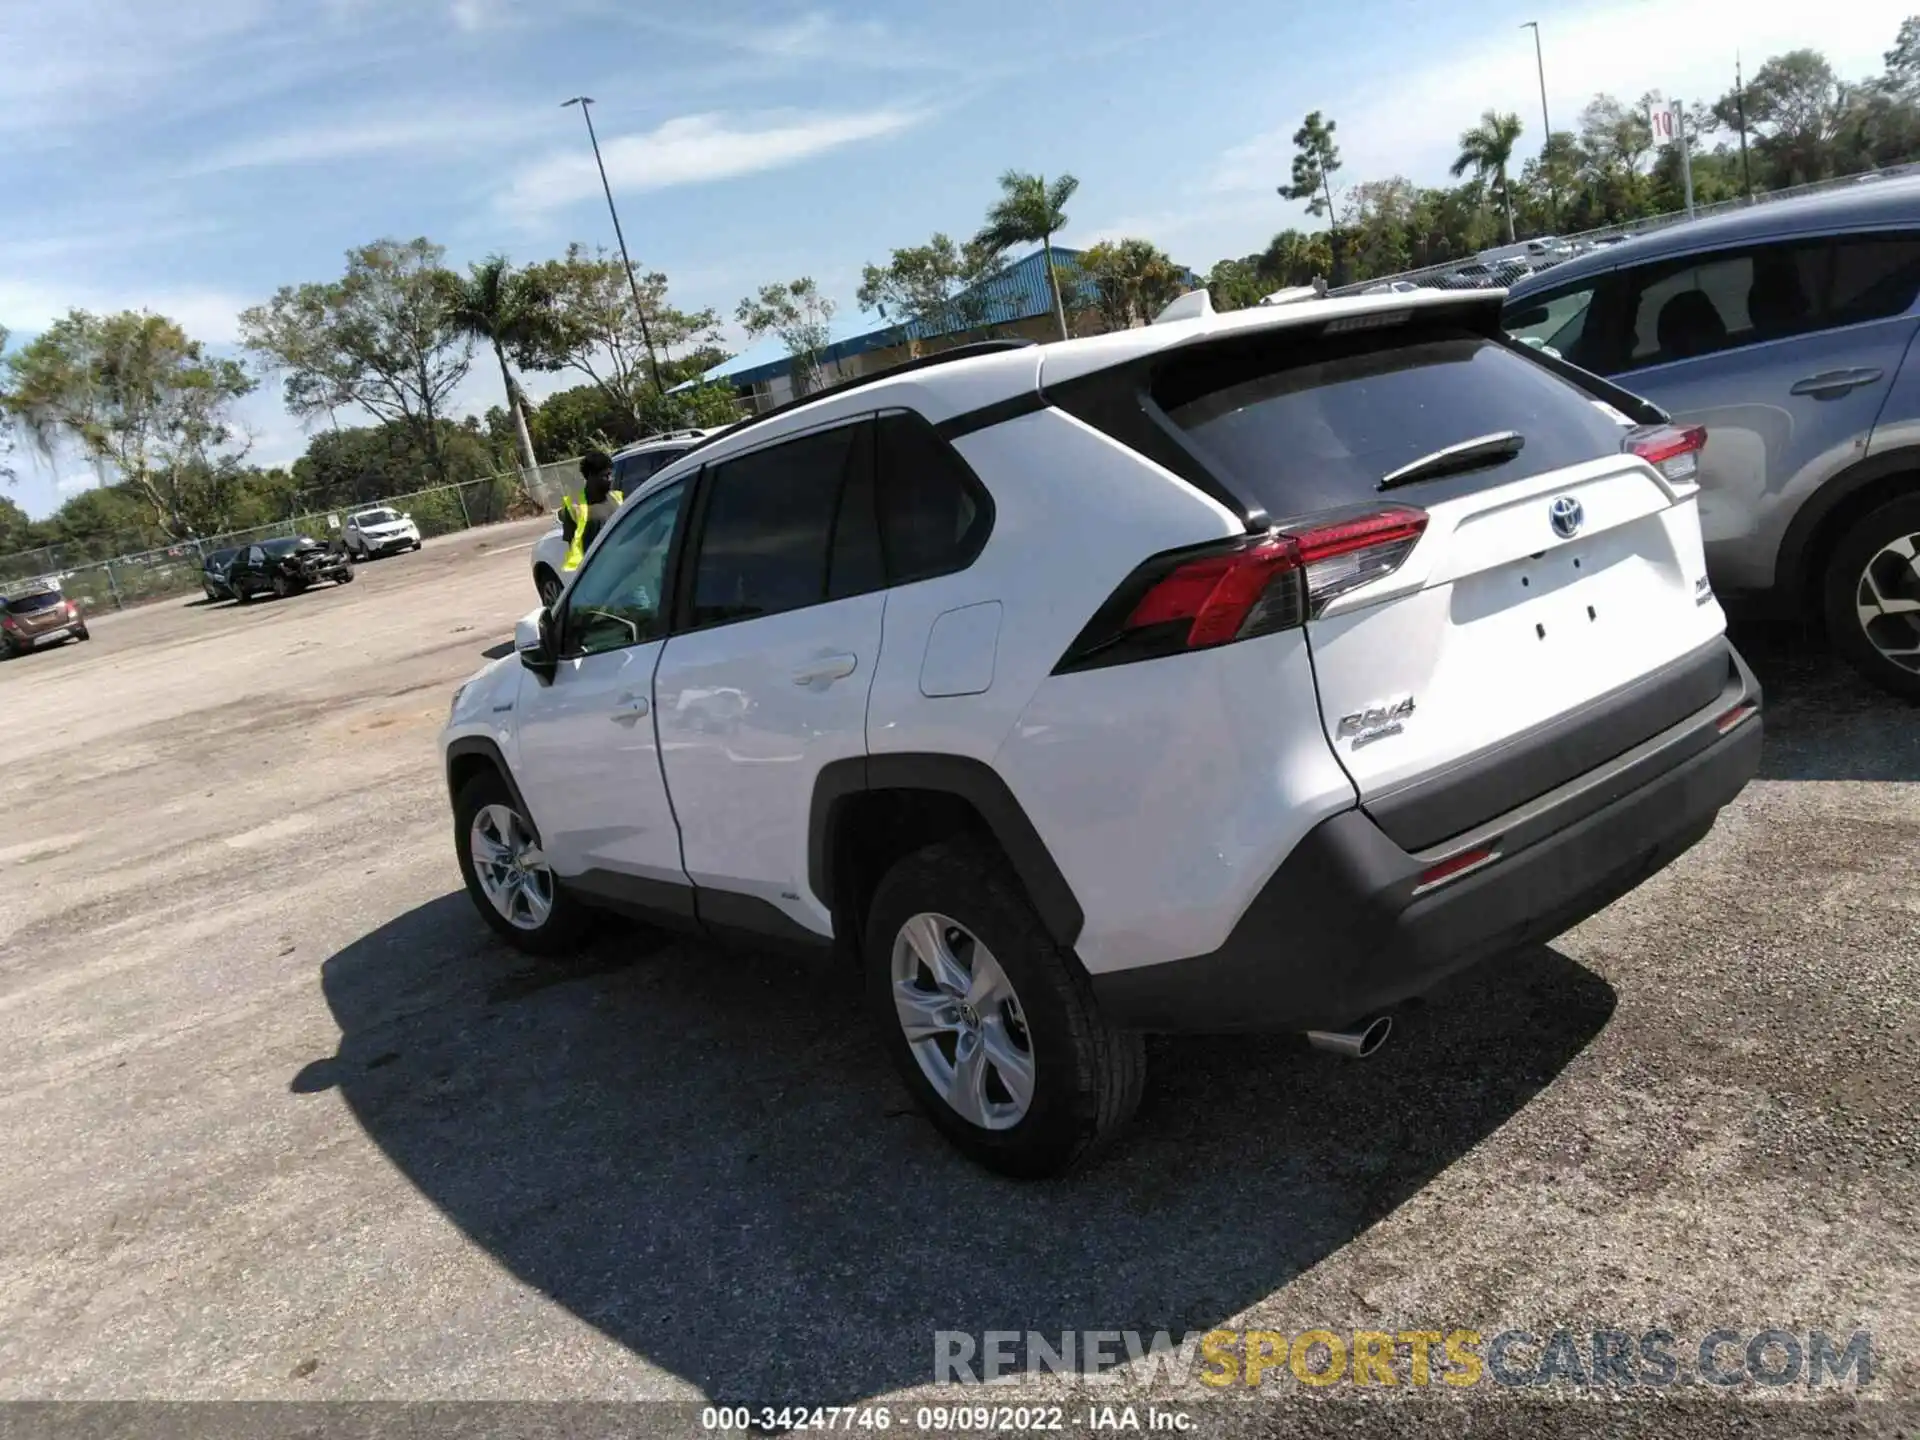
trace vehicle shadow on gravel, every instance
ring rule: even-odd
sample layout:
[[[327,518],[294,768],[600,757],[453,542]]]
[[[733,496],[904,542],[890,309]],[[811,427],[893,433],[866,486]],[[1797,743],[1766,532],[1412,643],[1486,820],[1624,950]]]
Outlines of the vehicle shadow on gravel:
[[[1120,1146],[1092,1171],[1049,1184],[1004,1181],[963,1162],[920,1118],[869,1036],[852,978],[830,966],[721,955],[701,946],[614,929],[578,962],[537,969],[499,947],[457,891],[401,916],[325,961],[320,978],[342,1035],[336,1055],[308,1064],[291,1084],[301,1094],[337,1088],[373,1140],[423,1193],[512,1273],[626,1346],[724,1403],[842,1402],[931,1380],[936,1330],[1167,1330],[1205,1330],[1266,1296],[1379,1221],[1528,1103],[1607,1025],[1616,997],[1602,978],[1546,947],[1455,978],[1427,1004],[1407,1012],[1392,1044],[1365,1063],[1334,1059],[1281,1036],[1155,1042],[1147,1103]]]
[[[1760,680],[1765,698],[1765,735],[1760,778],[1778,780],[1841,780],[1883,782],[1920,782],[1920,705],[1889,695],[1860,677],[1819,638],[1801,624],[1742,616],[1730,628],[1731,637]]]

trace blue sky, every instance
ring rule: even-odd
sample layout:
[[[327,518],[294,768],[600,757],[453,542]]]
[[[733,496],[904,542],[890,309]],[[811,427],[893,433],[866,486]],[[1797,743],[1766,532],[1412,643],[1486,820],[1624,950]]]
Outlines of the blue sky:
[[[1003,168],[1074,172],[1082,181],[1062,243],[1144,234],[1196,269],[1255,248],[1301,214],[1273,191],[1287,177],[1293,128],[1312,107],[1336,117],[1349,182],[1397,173],[1440,181],[1457,135],[1490,105],[1519,112],[1537,145],[1539,102],[1527,18],[1541,20],[1554,124],[1567,126],[1594,91],[1712,96],[1729,87],[1736,47],[1749,62],[1800,44],[1822,48],[1846,76],[1875,73],[1911,0],[1854,0],[1822,9],[1756,0],[1454,0],[1364,0],[1310,8],[1258,0],[991,0],[789,4],[758,0],[186,0],[0,0],[0,323],[25,337],[71,306],[158,309],[210,343],[231,344],[237,311],[288,283],[337,275],[346,248],[383,235],[432,237],[460,264],[498,250],[522,262],[613,239],[579,115],[558,102],[588,92],[636,262],[668,272],[679,304],[730,310],[759,283],[810,273],[850,313],[861,264],[943,229],[959,237],[977,225]],[[290,461],[306,441],[269,378],[241,413],[262,464]],[[82,464],[28,464],[12,495],[35,515],[93,479]],[[458,398],[462,410],[497,403],[498,376],[478,364]],[[535,395],[569,381],[528,376]]]

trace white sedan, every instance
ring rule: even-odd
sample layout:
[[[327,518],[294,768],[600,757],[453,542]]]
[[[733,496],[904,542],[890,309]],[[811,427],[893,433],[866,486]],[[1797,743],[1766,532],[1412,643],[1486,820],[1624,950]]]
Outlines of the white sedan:
[[[422,542],[418,527],[409,514],[397,512],[385,507],[375,507],[348,515],[342,528],[342,539],[350,555],[357,560],[368,560],[375,556],[409,549],[418,550]]]

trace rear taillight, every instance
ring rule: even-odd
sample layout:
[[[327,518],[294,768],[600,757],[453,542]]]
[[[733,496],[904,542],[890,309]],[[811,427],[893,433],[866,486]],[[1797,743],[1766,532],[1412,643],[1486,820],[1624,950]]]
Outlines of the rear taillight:
[[[1333,598],[1392,573],[1404,562],[1426,528],[1427,514],[1411,507],[1393,507],[1234,540],[1204,549],[1157,557],[1135,571],[1084,628],[1055,670],[1072,671],[1211,647],[1297,626],[1319,614]]]
[[[69,618],[78,619],[80,613],[76,604],[71,601],[67,601],[65,605],[66,612]]]
[[[1655,425],[1636,428],[1626,438],[1623,448],[1654,466],[1667,480],[1684,483],[1694,481],[1697,476],[1700,452],[1707,441],[1707,429],[1702,426]]]

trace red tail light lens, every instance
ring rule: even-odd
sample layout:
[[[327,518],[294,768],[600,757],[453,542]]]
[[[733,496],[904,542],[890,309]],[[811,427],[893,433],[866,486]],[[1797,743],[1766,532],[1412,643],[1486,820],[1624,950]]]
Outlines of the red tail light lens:
[[[1391,573],[1402,564],[1426,528],[1427,514],[1411,507],[1394,507],[1241,539],[1197,553],[1157,557],[1136,571],[1095,615],[1056,668],[1057,672],[1101,666],[1215,646],[1296,626],[1320,613],[1333,598]]]
[[[1625,449],[1650,463],[1668,479],[1677,482],[1691,482],[1697,477],[1699,452],[1705,447],[1708,432],[1704,426],[1657,425],[1638,428],[1629,433],[1624,445]]]
[[[1182,648],[1204,648],[1238,638],[1276,577],[1289,575],[1300,568],[1299,546],[1290,536],[1265,538],[1238,552],[1209,556],[1182,564],[1143,595],[1125,622],[1129,631],[1184,621],[1188,626]]]

